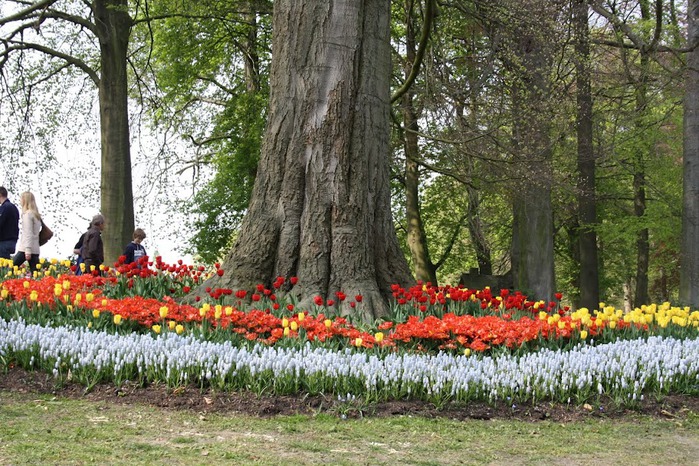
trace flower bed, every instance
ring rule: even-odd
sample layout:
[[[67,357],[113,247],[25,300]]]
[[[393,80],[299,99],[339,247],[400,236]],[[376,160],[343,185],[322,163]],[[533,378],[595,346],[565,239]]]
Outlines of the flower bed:
[[[597,345],[580,344],[568,351],[546,349],[521,356],[504,354],[495,357],[471,358],[457,355],[389,353],[384,356],[350,350],[335,351],[307,344],[299,348],[278,348],[257,344],[248,349],[235,347],[230,342],[218,343],[172,334],[158,336],[133,334],[117,335],[82,328],[29,325],[21,321],[0,321],[0,358],[11,358],[24,366],[51,371],[59,379],[71,378],[88,386],[108,379],[119,384],[125,381],[160,382],[173,386],[189,383],[207,384],[222,390],[251,389],[260,393],[340,393],[363,397],[369,400],[416,398],[441,404],[447,401],[494,400],[506,399],[516,402],[544,399],[581,402],[605,394],[625,403],[639,399],[648,391],[660,394],[673,391],[696,392],[699,375],[699,341],[657,337]]]
[[[692,351],[696,351],[699,312],[666,304],[645,306],[628,313],[600,303],[600,310],[571,310],[561,304],[562,295],[548,303],[531,301],[519,292],[480,290],[420,285],[407,289],[394,285],[392,315],[372,325],[354,324],[338,314],[341,304],[360,305],[361,295],[349,298],[339,291],[332,299],[317,296],[311,309],[299,309],[292,296],[283,292],[297,284],[295,279],[278,278],[270,287],[260,285],[254,290],[209,290],[209,299],[194,306],[177,303],[179,298],[206,278],[204,269],[181,265],[173,267],[158,261],[151,267],[111,269],[100,275],[74,276],[64,264],[52,263],[33,279],[16,278],[22,271],[5,268],[6,279],[0,284],[0,368],[13,364],[52,371],[59,381],[69,377],[89,386],[102,381],[138,380],[143,383],[160,382],[173,386],[190,382],[225,389],[249,388],[256,391],[352,394],[370,400],[411,397],[442,403],[449,400],[548,399],[581,402],[605,393],[624,403],[634,402],[646,392],[666,393],[671,389],[693,394],[697,386],[697,363],[692,361]],[[210,273],[224,274],[217,265]]]

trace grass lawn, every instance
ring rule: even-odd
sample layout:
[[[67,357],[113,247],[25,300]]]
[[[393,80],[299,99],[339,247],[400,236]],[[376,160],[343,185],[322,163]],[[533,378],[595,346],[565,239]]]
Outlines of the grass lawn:
[[[638,415],[622,419],[597,418],[565,424],[550,421],[482,420],[457,421],[444,418],[432,419],[404,416],[344,420],[332,415],[261,417],[238,414],[200,413],[135,404],[129,405],[54,397],[50,395],[0,391],[0,464],[25,465],[48,464],[165,464],[169,466],[191,464],[496,464],[518,465],[561,464],[599,465],[626,464],[699,464],[699,416],[689,413],[681,419],[667,420]]]

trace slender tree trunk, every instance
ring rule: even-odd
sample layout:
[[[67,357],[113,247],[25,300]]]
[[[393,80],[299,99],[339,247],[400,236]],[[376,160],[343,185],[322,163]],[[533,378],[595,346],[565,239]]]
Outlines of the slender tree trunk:
[[[687,54],[687,68],[685,78],[684,113],[683,188],[683,200],[681,254],[680,283],[679,298],[681,303],[695,308],[699,307],[699,47],[695,47],[699,42],[699,0],[690,0],[688,4],[687,27],[687,41],[692,50]]]
[[[637,233],[636,244],[637,252],[634,306],[638,307],[649,302],[649,286],[648,273],[650,257],[649,234],[648,227],[643,227]],[[641,147],[636,149],[633,178],[634,214],[640,221],[645,216],[646,206],[646,198],[645,187],[646,183],[645,166],[645,160],[650,149],[647,143],[642,143]],[[637,134],[641,135],[645,130],[645,117],[648,111],[648,77],[650,61],[647,52],[641,49],[640,62],[640,75],[635,90],[636,94]],[[651,21],[648,0],[641,0],[641,17],[646,21]]]
[[[252,2],[248,2],[247,6],[250,12],[245,15],[247,23],[247,32],[246,43],[244,53],[244,64],[246,88],[247,92],[251,94],[257,93],[260,88],[259,63],[259,56],[257,51],[258,43],[257,33],[258,29],[255,10]]]
[[[493,275],[492,265],[491,250],[484,232],[483,223],[480,216],[480,194],[478,190],[470,186],[467,186],[468,201],[467,216],[467,222],[470,238],[476,252],[476,257],[479,269],[479,273],[483,275]],[[468,162],[469,173],[472,173],[472,163]]]
[[[103,233],[105,264],[110,265],[115,262],[125,246],[131,241],[134,228],[134,219],[127,92],[127,50],[132,21],[128,13],[128,2],[124,0],[95,0],[93,4],[97,32],[101,52],[99,90],[101,146],[101,210],[106,219],[107,225]]]
[[[577,117],[578,181],[578,242],[580,306],[595,309],[600,301],[597,236],[594,228],[597,222],[596,205],[596,171],[593,144],[593,110],[589,56],[588,6],[586,0],[576,0],[574,6],[574,20],[576,36],[576,51]]]
[[[225,276],[207,281],[207,286],[237,289],[249,289],[260,283],[269,285],[278,276],[297,276],[300,280],[293,290],[307,305],[314,295],[331,296],[338,290],[350,296],[361,294],[365,300],[355,309],[343,308],[368,320],[386,314],[391,283],[408,284],[413,282],[407,263],[399,247],[391,216],[388,160],[389,148],[390,0],[344,0],[329,2],[325,0],[279,0],[274,3],[273,48],[269,118],[250,205],[234,248],[224,263]]]
[[[402,110],[404,125],[406,129],[404,136],[404,146],[406,161],[405,173],[407,238],[407,242],[412,256],[415,276],[419,280],[437,285],[436,269],[430,258],[427,238],[420,210],[419,185],[419,154],[418,133],[419,129],[418,120],[418,114],[414,104],[414,91],[411,89],[406,92],[402,100],[403,105]],[[413,17],[414,5],[414,0],[407,0],[405,5],[406,17],[406,60],[404,72],[406,78],[410,75],[413,63],[416,58],[416,36]]]

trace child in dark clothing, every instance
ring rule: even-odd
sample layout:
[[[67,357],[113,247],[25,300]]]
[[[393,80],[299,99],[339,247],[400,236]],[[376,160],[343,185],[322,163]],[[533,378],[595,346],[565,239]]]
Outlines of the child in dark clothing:
[[[145,248],[140,243],[145,239],[146,235],[143,229],[137,227],[133,234],[133,241],[127,245],[124,251],[123,256],[125,256],[124,264],[138,263],[139,259],[146,256],[146,252]]]

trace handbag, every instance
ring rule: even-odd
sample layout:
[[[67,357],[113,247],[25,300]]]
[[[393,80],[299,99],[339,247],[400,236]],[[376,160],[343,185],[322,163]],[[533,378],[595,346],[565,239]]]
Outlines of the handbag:
[[[45,224],[42,219],[41,224],[41,229],[39,233],[39,245],[42,246],[45,244],[52,238],[53,234],[52,230]]]

